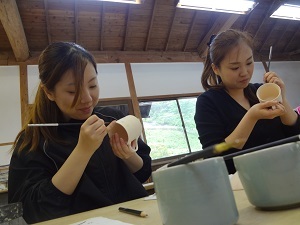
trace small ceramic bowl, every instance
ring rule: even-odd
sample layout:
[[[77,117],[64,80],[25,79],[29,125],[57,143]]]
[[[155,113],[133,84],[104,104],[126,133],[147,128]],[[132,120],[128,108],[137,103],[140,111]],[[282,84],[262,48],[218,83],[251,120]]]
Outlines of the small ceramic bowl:
[[[238,174],[247,196],[250,203],[259,208],[267,210],[273,210],[282,209],[300,206],[300,142],[295,142],[272,147],[242,155],[233,158]]]
[[[226,167],[222,157],[217,157],[203,160],[157,170],[152,174],[156,193],[158,206],[163,225],[197,225],[201,224],[218,225],[232,225],[236,223],[238,219],[238,213],[235,201],[231,187]]]

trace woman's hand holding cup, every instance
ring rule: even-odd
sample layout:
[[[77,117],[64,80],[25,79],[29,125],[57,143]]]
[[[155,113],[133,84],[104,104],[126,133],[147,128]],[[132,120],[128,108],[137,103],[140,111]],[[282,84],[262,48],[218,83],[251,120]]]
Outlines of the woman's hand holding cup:
[[[115,155],[123,160],[128,167],[131,172],[134,173],[140,169],[143,165],[143,160],[136,152],[138,149],[138,139],[141,134],[142,130],[142,125],[140,121],[136,116],[128,115],[116,121],[110,123],[107,128],[111,146],[113,151]]]

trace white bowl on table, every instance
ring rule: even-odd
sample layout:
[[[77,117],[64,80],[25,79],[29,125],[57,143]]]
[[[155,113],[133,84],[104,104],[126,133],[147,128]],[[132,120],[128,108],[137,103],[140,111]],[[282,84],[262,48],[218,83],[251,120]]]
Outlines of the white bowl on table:
[[[233,158],[235,166],[249,201],[253,205],[259,208],[267,210],[276,210],[300,206],[300,142],[294,142],[272,147],[238,156]]]
[[[218,225],[234,225],[238,220],[238,213],[235,201],[224,160],[222,157],[216,157],[198,161],[157,170],[152,173],[157,199],[158,207],[163,225],[197,225],[201,224]]]

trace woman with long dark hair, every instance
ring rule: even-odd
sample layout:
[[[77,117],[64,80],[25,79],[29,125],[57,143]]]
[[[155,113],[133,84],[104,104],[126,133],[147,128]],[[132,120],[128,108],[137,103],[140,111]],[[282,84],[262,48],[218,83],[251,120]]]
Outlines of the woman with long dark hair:
[[[262,81],[269,83],[277,83],[281,89],[282,102],[268,101],[260,104],[255,92],[261,84],[254,84],[250,83],[254,70],[253,47],[252,39],[247,33],[236,30],[229,29],[213,37],[208,45],[208,50],[201,81],[205,92],[198,97],[196,105],[195,121],[201,143],[204,148],[221,142],[234,143],[235,148],[222,154],[229,154],[235,151],[249,148],[288,137],[300,133],[300,121],[299,117],[291,107],[286,97],[285,88],[285,84],[275,72],[271,71],[264,74]],[[226,163],[229,174],[236,171],[232,160],[227,160]]]
[[[65,42],[57,42],[49,45],[41,54],[38,61],[40,83],[28,122],[16,137],[9,169],[8,190],[8,202],[23,202],[23,216],[27,223],[34,223],[85,211],[126,201],[142,197],[148,195],[142,184],[151,176],[151,167],[150,148],[142,140],[138,139],[138,150],[134,151],[117,133],[109,137],[107,133],[116,120],[124,116],[121,112],[110,108],[98,108],[99,90],[96,62],[90,53],[77,44]],[[50,127],[44,126],[30,127],[28,123],[32,124],[55,123],[70,123],[83,125]]]

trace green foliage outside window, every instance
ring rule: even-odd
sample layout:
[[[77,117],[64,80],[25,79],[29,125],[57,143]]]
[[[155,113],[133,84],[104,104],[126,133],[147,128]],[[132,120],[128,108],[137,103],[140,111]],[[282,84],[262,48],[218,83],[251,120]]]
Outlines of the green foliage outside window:
[[[147,118],[143,118],[144,125],[147,142],[151,149],[151,157],[154,159],[162,158],[187,153],[191,151],[197,151],[201,149],[201,146],[195,126],[194,118],[196,98],[187,98],[178,100],[180,108],[179,110],[176,100],[158,101],[151,102],[151,106],[149,114]],[[184,125],[183,124],[180,116],[180,111],[182,114]],[[184,129],[186,129],[187,139],[185,134]],[[190,146],[189,150],[188,142]]]

